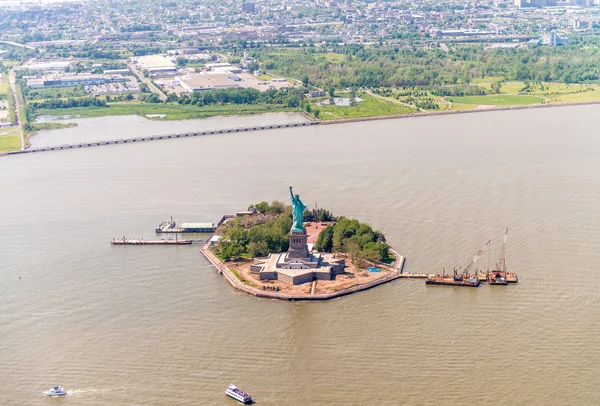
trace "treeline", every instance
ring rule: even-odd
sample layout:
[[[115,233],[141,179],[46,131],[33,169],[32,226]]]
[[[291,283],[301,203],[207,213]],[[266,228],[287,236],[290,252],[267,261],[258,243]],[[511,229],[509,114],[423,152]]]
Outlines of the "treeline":
[[[54,99],[49,99],[39,102],[29,103],[28,106],[32,112],[38,109],[57,109],[62,108],[85,107],[107,107],[106,101],[98,98],[92,97],[86,97],[82,98]]]
[[[390,262],[389,248],[382,233],[373,230],[369,225],[345,218],[340,218],[335,225],[329,225],[320,233],[315,245],[316,249],[321,252],[344,252],[349,254],[353,261],[358,261],[359,263],[363,260],[386,262]]]
[[[199,92],[194,92],[190,95],[186,94],[179,96],[170,93],[167,101],[175,101],[182,105],[188,105],[203,106],[219,104],[271,104],[284,105],[290,107],[299,107],[302,103],[304,89],[290,89],[280,90],[270,89],[264,92],[258,90],[253,88],[246,88],[234,87],[236,88],[217,89]]]
[[[289,246],[289,239],[288,234],[292,224],[292,216],[290,207],[286,207],[282,213],[274,219],[261,224],[257,224],[253,225],[248,228],[244,226],[245,217],[237,217],[230,220],[222,232],[222,239],[220,240],[216,250],[221,259],[228,261],[232,259],[258,257],[264,256],[271,252],[284,252],[288,250]]]
[[[355,44],[332,47],[335,58],[313,48],[298,49],[293,52],[280,52],[275,48],[252,49],[251,56],[263,61],[263,67],[283,76],[300,77],[307,76],[310,85],[326,88],[334,86],[338,88],[355,87],[377,88],[382,87],[430,87],[463,84],[469,84],[476,78],[496,77],[509,80],[575,83],[593,82],[600,79],[600,45],[593,39],[575,39],[571,45],[560,47],[537,46],[506,49],[486,49],[480,44],[457,45],[447,53],[438,48],[432,49],[407,47],[381,48],[370,48]]]
[[[250,206],[258,211],[257,215],[236,217],[231,219],[217,231],[223,236],[215,249],[217,256],[226,261],[241,258],[248,258],[265,256],[272,252],[286,252],[289,247],[289,233],[292,223],[291,207],[277,201],[270,204],[263,202]],[[374,262],[388,262],[392,259],[389,254],[389,249],[383,234],[372,229],[369,225],[345,218],[338,219],[325,209],[305,210],[305,221],[338,221],[323,229],[319,235],[315,247],[319,252],[345,252],[360,265],[361,261],[366,260]]]

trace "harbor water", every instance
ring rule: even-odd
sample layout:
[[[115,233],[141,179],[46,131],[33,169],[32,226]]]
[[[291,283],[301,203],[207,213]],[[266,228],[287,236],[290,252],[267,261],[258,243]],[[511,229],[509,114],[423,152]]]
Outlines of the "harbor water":
[[[60,384],[70,393],[60,405],[235,405],[223,392],[230,382],[249,392],[259,405],[600,405],[600,311],[600,282],[597,265],[600,261],[600,140],[594,118],[600,114],[600,106],[580,106],[403,119],[228,134],[5,157],[0,159],[0,363],[0,405],[48,405],[41,392]],[[312,303],[260,300],[232,289],[198,252],[198,246],[110,246],[112,237],[155,239],[154,227],[172,215],[177,221],[212,222],[261,200],[287,200],[290,183],[309,207],[318,206],[371,224],[386,235],[389,243],[407,258],[406,272],[436,272],[466,265],[478,249],[491,237],[491,249],[480,258],[479,268],[494,266],[505,228],[509,227],[507,268],[519,274],[519,285],[471,288],[426,286],[423,280],[401,280],[329,302]],[[148,135],[146,127],[131,117],[126,124],[131,137]],[[110,126],[112,118],[102,118],[92,124]],[[177,132],[179,123],[172,122],[170,131]]]

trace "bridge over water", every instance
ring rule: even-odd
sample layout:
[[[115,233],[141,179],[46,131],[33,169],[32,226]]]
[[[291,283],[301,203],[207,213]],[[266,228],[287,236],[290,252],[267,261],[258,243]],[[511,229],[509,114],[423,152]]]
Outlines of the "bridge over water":
[[[265,130],[316,125],[321,122],[316,121],[312,122],[301,122],[282,124],[263,125],[248,127],[244,127],[221,129],[192,132],[178,133],[163,135],[156,135],[144,137],[129,138],[125,138],[113,140],[93,141],[71,144],[34,148],[0,154],[0,156],[4,156],[61,150],[117,144],[134,143],[149,141],[200,136],[205,135]]]

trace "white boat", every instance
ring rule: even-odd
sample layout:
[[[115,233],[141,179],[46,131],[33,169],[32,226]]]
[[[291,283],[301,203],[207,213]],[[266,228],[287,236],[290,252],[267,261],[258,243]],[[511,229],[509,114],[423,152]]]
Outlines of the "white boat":
[[[230,384],[225,392],[226,394],[239,402],[243,404],[252,404],[253,402],[252,398],[251,398],[250,394],[240,389],[234,385]]]
[[[56,397],[62,397],[67,395],[67,393],[62,386],[56,386],[43,393],[45,396]]]

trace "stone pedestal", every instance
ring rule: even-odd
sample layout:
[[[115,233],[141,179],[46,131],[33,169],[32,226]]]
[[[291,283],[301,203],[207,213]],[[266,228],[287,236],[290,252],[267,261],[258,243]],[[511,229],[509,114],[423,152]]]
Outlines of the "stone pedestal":
[[[306,232],[294,232],[296,231],[290,233],[290,240],[289,249],[287,255],[288,259],[300,258],[304,259],[309,258],[309,255],[307,243],[307,236]]]

